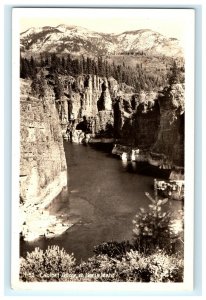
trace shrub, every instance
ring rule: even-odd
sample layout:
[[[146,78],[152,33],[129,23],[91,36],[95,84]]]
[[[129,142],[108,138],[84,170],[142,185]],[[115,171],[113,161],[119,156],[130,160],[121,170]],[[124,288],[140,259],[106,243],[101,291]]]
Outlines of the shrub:
[[[126,252],[132,249],[134,249],[134,246],[128,241],[119,242],[113,241],[109,241],[111,242],[106,242],[101,244],[94,247],[94,253],[97,255],[108,255],[108,257],[114,258],[118,258],[118,259],[122,258],[122,256],[126,254]]]
[[[100,282],[107,281],[107,282],[114,281],[118,281],[118,275],[116,272],[116,262],[117,260],[106,255],[95,255],[90,258],[89,258],[87,262],[83,262],[78,266],[77,267],[75,272],[76,276],[76,281],[102,281]]]
[[[60,281],[67,280],[68,277],[72,272],[75,262],[73,255],[67,254],[64,249],[61,249],[57,246],[51,246],[45,251],[38,248],[34,248],[36,249],[30,253],[27,253],[26,259],[21,258],[20,263],[20,279],[23,281]]]
[[[148,264],[148,269],[150,274],[150,281],[153,282],[183,282],[183,280],[184,262],[182,258],[178,257],[178,255],[172,255],[170,256],[163,252],[159,251],[156,253],[147,258],[149,259]]]
[[[118,258],[109,256],[105,254],[94,255],[86,262],[82,262],[80,265],[76,266],[73,256],[66,253],[63,249],[61,250],[56,246],[48,248],[45,252],[37,248],[32,252],[27,254],[26,260],[21,258],[20,271],[20,279],[23,281],[87,281],[114,282],[114,281],[121,282],[179,282],[183,281],[183,260],[176,255],[168,255],[163,251],[159,250],[151,255],[145,255],[131,249]]]
[[[118,270],[118,274],[120,274],[124,277],[124,281],[151,282],[179,282],[183,281],[183,260],[179,258],[175,255],[171,256],[167,255],[164,251],[159,250],[153,254],[148,256],[141,254],[137,251],[130,250],[132,251],[126,253],[125,257],[123,257],[122,261],[119,261],[117,265]]]
[[[121,259],[113,258],[106,255],[96,255],[91,258],[86,262],[81,263],[81,265],[76,268],[76,274],[80,274],[76,278],[77,281],[98,281],[139,282],[183,282],[183,260],[176,256],[177,255],[169,256],[164,252],[159,250],[153,254],[148,256],[139,253],[138,251],[130,250],[123,255]]]
[[[180,232],[174,230],[174,224],[175,222],[172,218],[172,214],[169,212],[163,212],[162,209],[163,205],[167,203],[167,199],[162,200],[154,199],[147,193],[148,198],[152,201],[152,203],[147,211],[143,208],[140,208],[139,213],[135,217],[133,221],[134,227],[133,231],[134,237],[134,244],[137,250],[143,253],[147,254],[151,254],[155,252],[157,248],[160,249],[164,249],[166,252],[171,254],[174,253],[177,248],[177,244],[184,244],[179,241]],[[183,232],[183,227],[179,230]]]

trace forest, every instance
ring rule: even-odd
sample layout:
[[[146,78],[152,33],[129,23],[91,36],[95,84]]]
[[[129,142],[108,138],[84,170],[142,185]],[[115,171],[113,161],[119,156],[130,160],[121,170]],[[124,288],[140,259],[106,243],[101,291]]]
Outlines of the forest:
[[[63,75],[73,76],[73,77],[86,74],[90,74],[108,78],[112,77],[117,80],[119,84],[124,83],[127,85],[132,87],[134,92],[138,93],[142,90],[147,91],[158,91],[164,88],[175,69],[180,74],[179,82],[184,82],[184,66],[178,66],[175,60],[174,60],[168,64],[167,59],[166,61],[164,69],[158,67],[158,64],[152,68],[148,64],[138,63],[132,66],[124,62],[119,64],[115,57],[113,61],[102,56],[95,58],[80,56],[82,57],[73,57],[69,54],[66,56],[58,56],[56,53],[46,54],[42,54],[37,58],[32,57],[28,58],[20,56],[20,77],[25,79],[26,78],[35,81],[38,73],[41,69],[47,70],[50,76]],[[142,52],[140,56],[145,55]]]

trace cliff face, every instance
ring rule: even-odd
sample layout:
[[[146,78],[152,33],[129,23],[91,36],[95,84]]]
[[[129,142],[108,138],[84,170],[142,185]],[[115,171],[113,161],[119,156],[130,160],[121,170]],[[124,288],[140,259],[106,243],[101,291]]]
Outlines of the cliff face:
[[[114,124],[116,134],[119,136],[121,144],[133,147],[136,147],[143,150],[148,150],[151,146],[155,142],[159,128],[160,118],[160,111],[158,103],[156,99],[156,94],[153,94],[152,97],[150,95],[150,101],[142,101],[140,95],[134,95],[129,98],[125,97],[117,100],[114,106],[114,113],[115,119]]]
[[[53,91],[48,87],[43,101],[32,96],[32,94],[29,81],[23,81],[22,79],[21,86],[20,113],[21,118],[20,123],[20,192],[20,201],[22,209],[22,224],[29,223],[29,217],[34,210],[42,209],[58,194],[67,183],[66,161],[63,147],[63,143],[58,114],[55,105]]]
[[[175,168],[180,171],[180,175],[183,171],[184,165],[184,89],[183,85],[179,84],[173,84],[167,88],[160,94],[158,99],[160,110],[160,124],[157,138],[154,144],[152,145],[149,157],[149,162],[152,164],[157,165],[164,168],[170,169]]]
[[[59,100],[59,105],[60,118],[63,120],[61,113],[62,106],[64,109],[64,117],[67,122],[72,116],[78,123],[84,115],[88,121],[88,130],[92,133],[94,137],[104,136],[113,137],[118,141],[119,145],[127,146],[130,153],[134,149],[138,149],[140,154],[136,156],[136,160],[147,161],[152,165],[166,169],[172,169],[175,167],[181,174],[184,164],[184,88],[182,84],[172,84],[160,93],[142,91],[141,93],[135,94],[132,88],[123,84],[119,84],[114,78],[103,78],[96,76],[86,75],[88,76],[79,76],[73,80],[71,85],[65,76],[63,85],[67,87],[64,92],[64,97]]]
[[[75,120],[75,126],[80,127],[81,130],[81,123],[84,117],[86,117],[88,121],[88,130],[89,130],[96,135],[106,133],[113,125],[113,119],[112,96],[111,91],[109,88],[109,82],[106,78],[102,77],[87,75],[83,75],[76,78],[66,76],[62,76],[61,80],[64,87],[64,94],[61,98],[56,100],[56,103],[59,114],[60,120],[63,125],[68,123],[68,121]]]
[[[159,168],[171,170],[170,179],[184,179],[184,86],[181,84],[172,84],[159,94],[146,95],[137,95],[127,102],[133,110],[131,114],[131,109],[126,109],[122,100],[118,100],[114,106],[114,126],[115,132],[120,139],[120,144],[128,147],[127,150],[121,150],[121,147],[116,146],[114,153],[119,152],[117,153],[127,152],[130,158],[132,150],[138,149],[138,155],[135,155],[135,161],[146,161],[150,164]]]

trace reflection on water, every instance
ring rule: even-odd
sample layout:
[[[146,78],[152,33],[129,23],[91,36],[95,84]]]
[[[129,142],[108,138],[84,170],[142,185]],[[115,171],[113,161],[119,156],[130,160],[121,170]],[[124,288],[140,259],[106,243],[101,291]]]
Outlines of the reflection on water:
[[[149,199],[145,196],[145,192],[153,193],[152,186],[153,182],[153,178],[149,176],[144,176],[137,173],[137,166],[135,162],[122,161],[114,158],[106,152],[102,151],[98,151],[88,146],[65,143],[65,150],[68,168],[68,186],[62,190],[59,196],[54,199],[47,208],[51,215],[55,215],[64,222],[68,221],[74,225],[61,235],[50,239],[43,237],[33,242],[21,242],[21,255],[25,256],[26,251],[31,251],[37,246],[42,249],[46,249],[48,245],[56,244],[64,248],[69,253],[73,252],[78,261],[86,259],[93,254],[93,247],[101,242],[114,240],[119,241],[132,239],[132,230],[133,226],[132,221],[135,215],[140,207],[147,207],[149,203]],[[170,209],[178,209],[181,204],[177,200],[169,203]]]
[[[122,163],[122,167],[129,172],[133,172],[133,173],[138,171],[137,164],[135,161],[131,161],[123,160],[120,162]]]
[[[128,161],[124,160],[121,161],[122,163],[123,168],[127,168],[128,164]]]

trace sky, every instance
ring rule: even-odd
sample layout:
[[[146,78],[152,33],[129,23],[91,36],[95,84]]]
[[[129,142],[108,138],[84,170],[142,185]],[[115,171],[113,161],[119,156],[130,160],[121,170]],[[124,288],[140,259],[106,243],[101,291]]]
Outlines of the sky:
[[[81,26],[94,31],[109,33],[121,33],[125,31],[143,29],[151,29],[160,33],[168,37],[173,37],[178,39],[183,43],[185,38],[188,38],[188,29],[191,25],[191,21],[194,11],[191,9],[110,9],[91,9],[87,8],[83,9],[63,9],[57,8],[49,9],[44,8],[38,9],[31,8],[27,9],[19,9],[20,33],[32,27],[52,26],[56,26],[60,24]]]

